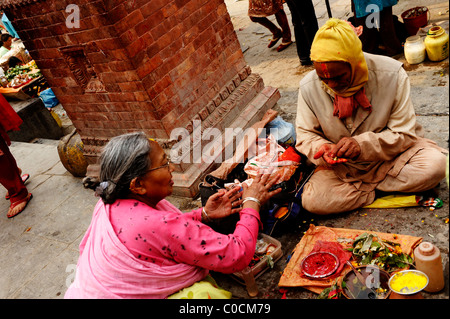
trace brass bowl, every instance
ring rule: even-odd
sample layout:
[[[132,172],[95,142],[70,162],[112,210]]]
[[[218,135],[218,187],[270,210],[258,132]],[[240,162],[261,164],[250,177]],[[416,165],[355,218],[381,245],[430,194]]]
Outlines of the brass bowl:
[[[418,270],[405,270],[397,272],[391,276],[388,283],[391,290],[396,293],[400,295],[411,295],[416,294],[423,290],[428,285],[429,281],[429,280],[428,276],[424,273]],[[406,274],[414,274],[425,279],[425,284],[421,286],[423,287],[418,286],[413,288],[414,289],[408,289],[408,287],[405,287],[399,290],[393,289],[391,284]]]

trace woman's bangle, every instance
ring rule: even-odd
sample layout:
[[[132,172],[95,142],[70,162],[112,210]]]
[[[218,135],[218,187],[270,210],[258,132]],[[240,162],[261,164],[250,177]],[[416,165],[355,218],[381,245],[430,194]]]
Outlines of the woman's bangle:
[[[259,207],[261,207],[261,203],[260,202],[257,198],[251,197],[245,197],[243,200],[242,204],[243,204],[248,201],[252,201],[258,204]]]
[[[202,217],[204,214],[204,218],[206,222],[212,221],[211,220],[206,212],[205,208],[203,206],[202,211]]]

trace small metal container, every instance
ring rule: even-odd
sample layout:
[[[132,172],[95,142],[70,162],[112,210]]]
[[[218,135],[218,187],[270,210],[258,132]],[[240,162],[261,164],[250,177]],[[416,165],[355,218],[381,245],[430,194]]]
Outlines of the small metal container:
[[[417,270],[404,270],[393,274],[389,280],[388,283],[390,289],[394,292],[400,295],[411,295],[419,293],[421,291],[428,285],[429,279],[427,275],[421,271]],[[408,290],[410,289],[404,289],[408,287],[405,287],[400,290],[393,289],[392,284],[396,280],[408,273],[413,273],[423,277],[426,278],[426,283],[423,287],[419,287],[416,289]]]
[[[323,278],[327,277],[331,275],[336,271],[339,266],[340,263],[338,258],[333,254],[328,252],[315,252],[308,255],[302,260],[301,265],[301,269],[304,274],[309,277],[314,278]],[[309,259],[319,255],[330,256],[335,260],[335,264],[333,268],[331,268],[328,272],[321,274],[312,274],[305,271],[305,264],[308,263]]]

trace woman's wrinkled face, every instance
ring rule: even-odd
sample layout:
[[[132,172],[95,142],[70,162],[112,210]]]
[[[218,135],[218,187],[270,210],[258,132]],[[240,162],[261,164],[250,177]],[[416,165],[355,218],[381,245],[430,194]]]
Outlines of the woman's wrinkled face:
[[[147,191],[146,196],[156,201],[157,202],[172,194],[173,190],[173,186],[172,173],[174,168],[166,154],[159,144],[153,141],[150,141],[151,145],[151,150],[149,157],[152,164],[147,173],[142,178],[142,182]]]
[[[332,90],[337,93],[343,93],[351,86],[352,74],[351,65],[345,62],[337,61],[335,62],[314,62],[314,66],[317,74],[321,81],[322,81]]]

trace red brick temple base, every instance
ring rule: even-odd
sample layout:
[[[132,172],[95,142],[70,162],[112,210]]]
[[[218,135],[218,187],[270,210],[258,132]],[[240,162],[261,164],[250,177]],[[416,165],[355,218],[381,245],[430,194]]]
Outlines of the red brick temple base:
[[[111,137],[140,130],[160,142],[168,153],[181,137],[173,137],[173,132],[180,128],[186,131],[194,142],[194,124],[201,122],[202,132],[212,127],[223,132],[227,128],[246,128],[260,120],[267,109],[272,108],[280,97],[278,90],[265,86],[260,76],[252,73],[246,63],[225,4],[220,0],[78,0],[70,1],[48,0],[5,0],[0,3],[0,10],[4,10],[31,55],[77,130],[84,145],[83,153],[89,164],[87,175],[94,176],[98,173],[98,159],[103,147]],[[197,194],[199,181],[216,163],[186,161],[176,165],[174,195],[193,197]],[[197,149],[198,143],[191,147]]]

